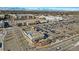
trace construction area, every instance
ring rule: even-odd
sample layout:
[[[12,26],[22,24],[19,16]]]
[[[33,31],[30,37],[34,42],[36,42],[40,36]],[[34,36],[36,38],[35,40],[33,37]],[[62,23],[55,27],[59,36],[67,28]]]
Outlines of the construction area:
[[[30,13],[22,14],[17,13],[15,14],[0,14],[0,51],[79,51],[79,47],[78,49],[79,45],[79,15],[77,14],[71,14],[61,13],[63,14],[59,13],[57,14],[56,12],[56,14],[52,12],[52,14],[48,13],[40,13],[36,14],[38,13],[32,14],[33,13],[29,14]]]

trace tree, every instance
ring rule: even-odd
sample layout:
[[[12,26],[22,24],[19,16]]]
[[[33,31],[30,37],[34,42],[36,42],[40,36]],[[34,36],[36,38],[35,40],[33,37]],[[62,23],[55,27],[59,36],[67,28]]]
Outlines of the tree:
[[[4,19],[9,19],[10,17],[10,15],[6,14],[4,17]]]

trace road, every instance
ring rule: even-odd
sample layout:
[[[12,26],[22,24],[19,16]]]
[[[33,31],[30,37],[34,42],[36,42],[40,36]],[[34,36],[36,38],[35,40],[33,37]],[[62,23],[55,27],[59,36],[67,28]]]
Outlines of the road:
[[[75,35],[67,39],[65,39],[65,40],[58,43],[52,44],[49,46],[45,48],[37,48],[34,50],[41,51],[56,51],[57,49],[55,48],[60,47],[62,48],[57,51],[66,51],[70,48],[75,46],[73,45],[76,44],[79,40],[79,34],[77,35]],[[74,41],[72,41],[73,38]]]
[[[0,51],[3,51],[4,49],[4,38],[6,34],[6,32],[4,28],[2,28],[2,31],[0,33],[0,43],[2,43],[2,47],[0,47]]]
[[[3,33],[0,32],[0,42],[2,45],[3,41],[2,42],[3,39],[3,35],[4,37]],[[4,50],[3,49],[3,45],[1,48],[0,46],[0,51]]]
[[[7,51],[26,51],[27,49],[27,45],[28,47],[27,43],[28,44],[26,40],[23,36],[22,33],[18,27],[13,27],[9,28],[6,28],[7,33],[4,40],[4,48],[5,46],[4,50]]]

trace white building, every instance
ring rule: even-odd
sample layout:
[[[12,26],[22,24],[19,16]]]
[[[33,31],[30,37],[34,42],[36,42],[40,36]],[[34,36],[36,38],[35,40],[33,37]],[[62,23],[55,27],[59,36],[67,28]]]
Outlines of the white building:
[[[4,18],[6,16],[4,14],[0,14],[0,18]]]
[[[3,27],[4,24],[2,20],[0,22],[0,27]]]
[[[47,21],[52,21],[50,22],[62,20],[64,19],[60,16],[47,16],[45,17]]]

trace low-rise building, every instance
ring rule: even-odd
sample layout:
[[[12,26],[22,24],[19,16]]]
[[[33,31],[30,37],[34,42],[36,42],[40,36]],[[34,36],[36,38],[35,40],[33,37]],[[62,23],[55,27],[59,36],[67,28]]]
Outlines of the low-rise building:
[[[19,20],[26,20],[31,19],[35,19],[35,16],[32,14],[17,14],[18,21]]]
[[[3,27],[4,25],[4,23],[1,19],[0,23],[0,27]]]
[[[51,21],[51,22],[55,21],[59,21],[64,19],[60,16],[47,16],[45,17],[47,21]]]

